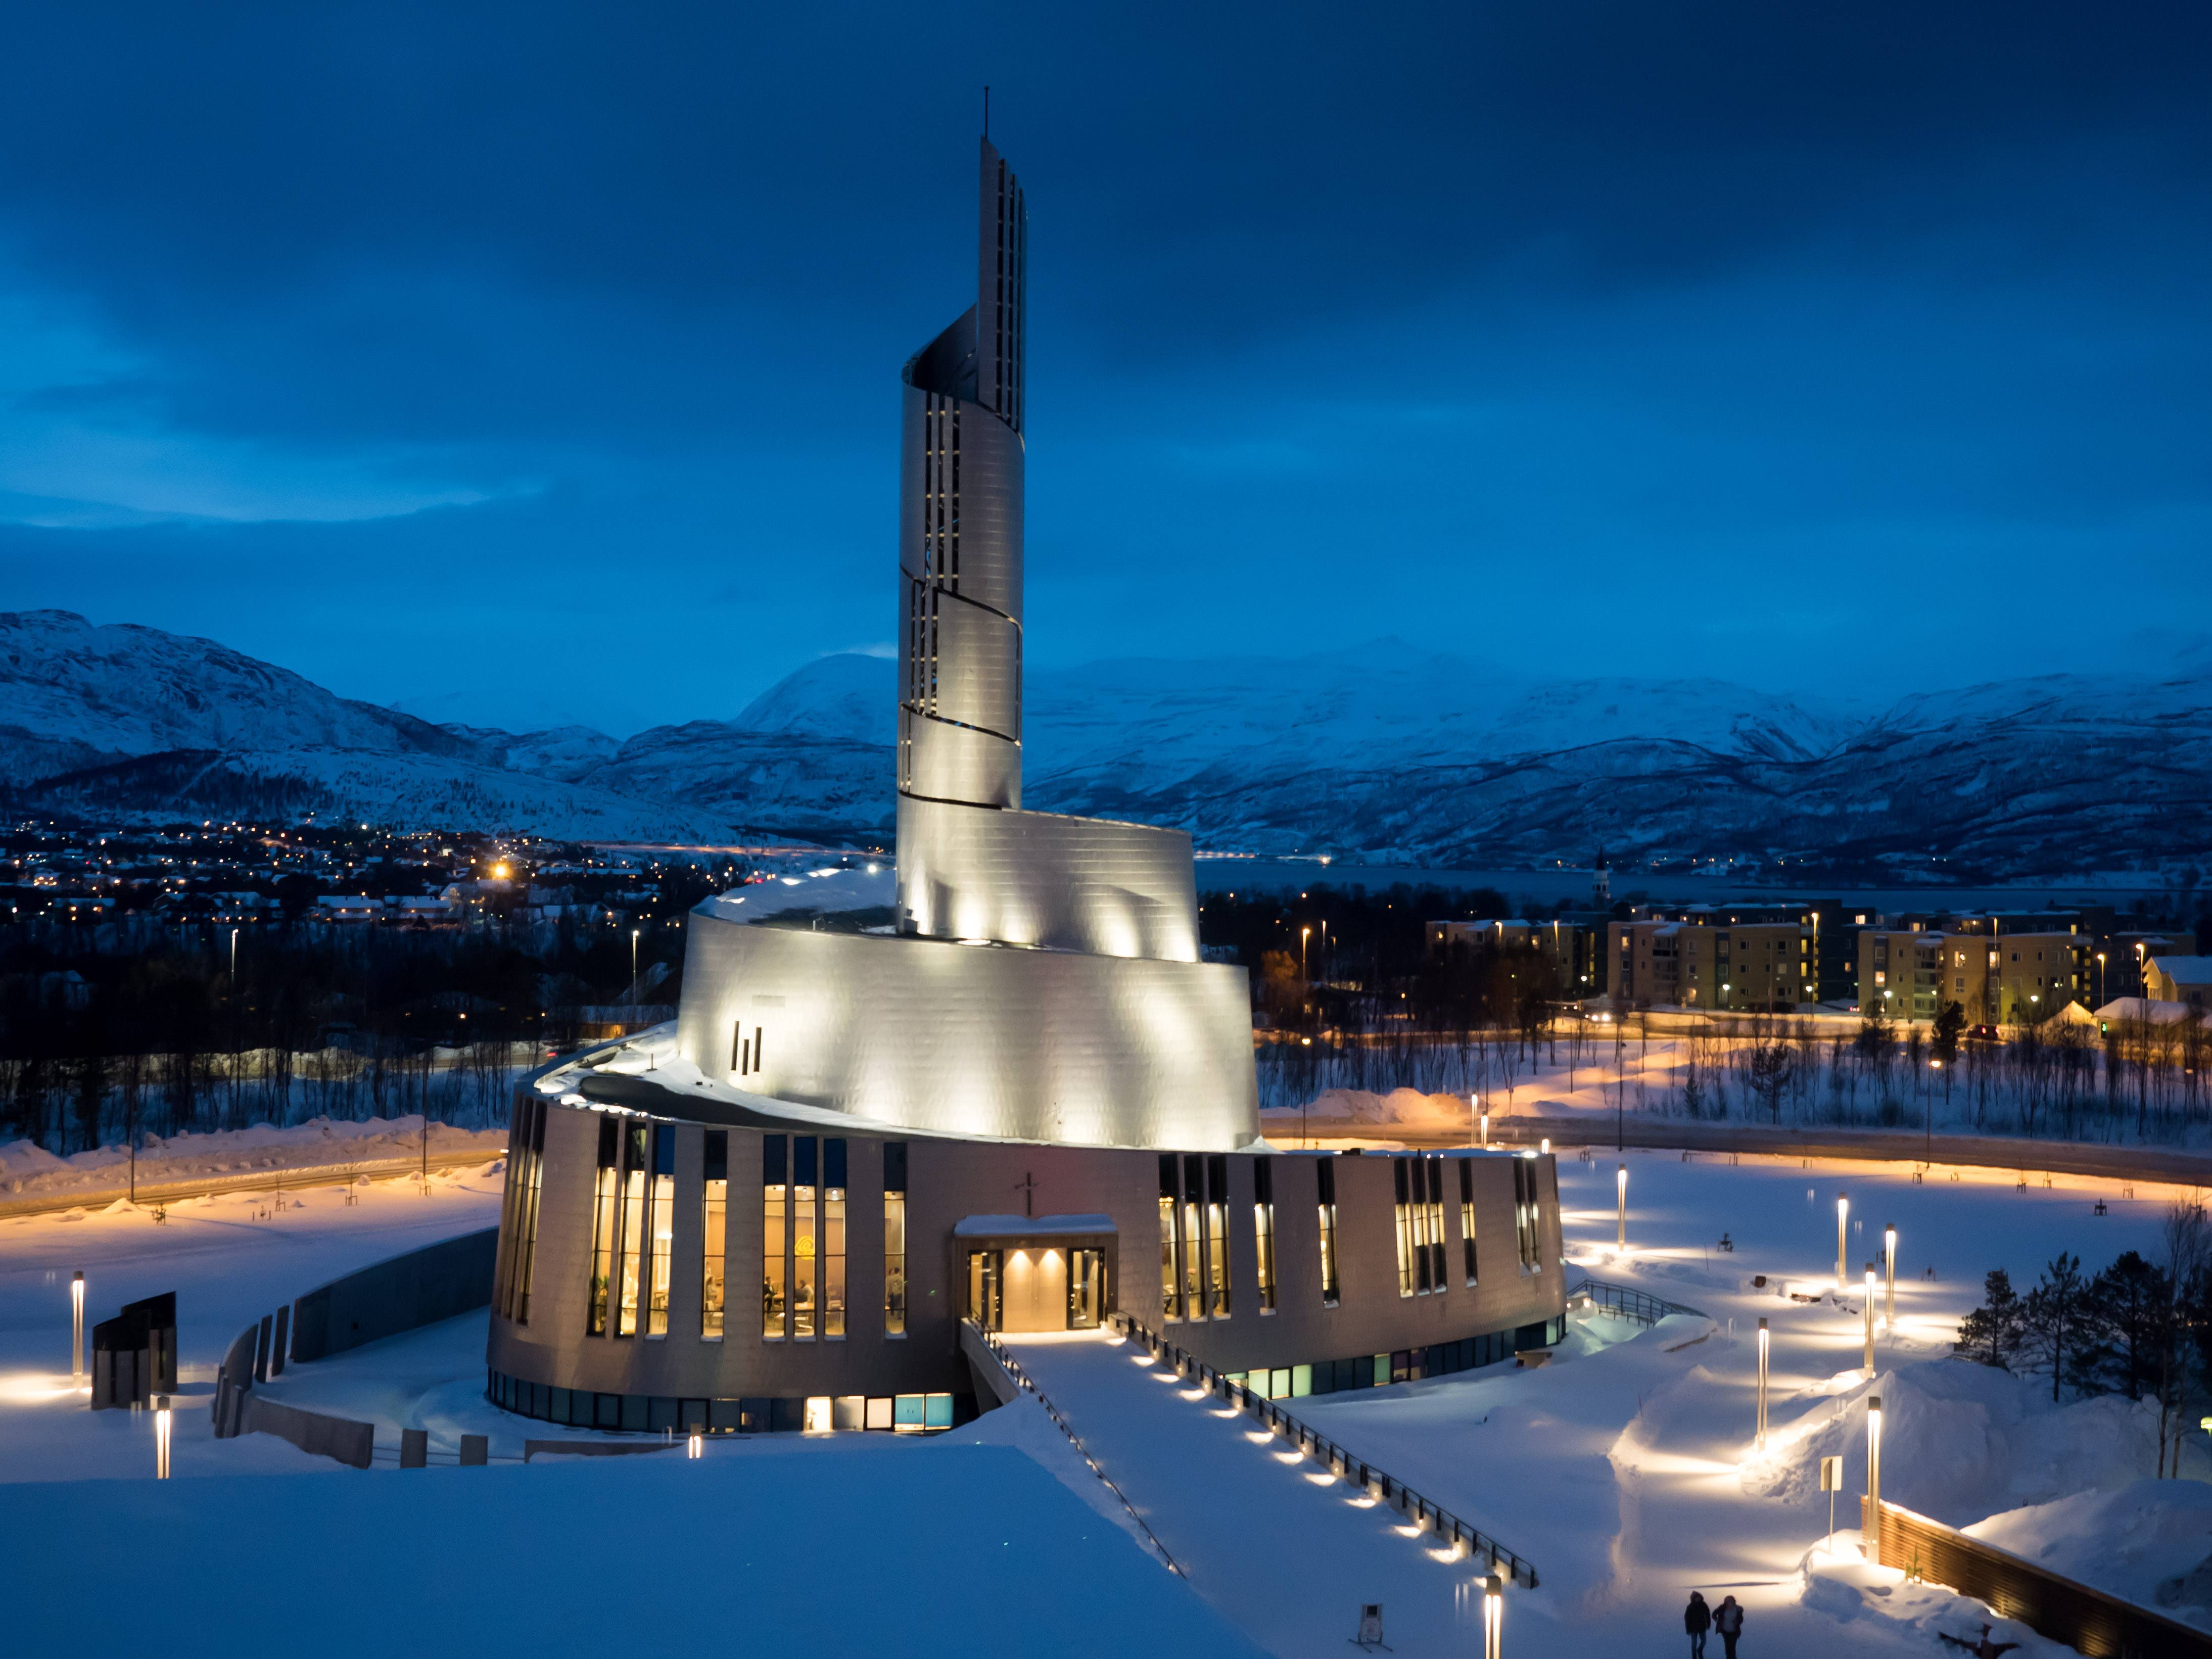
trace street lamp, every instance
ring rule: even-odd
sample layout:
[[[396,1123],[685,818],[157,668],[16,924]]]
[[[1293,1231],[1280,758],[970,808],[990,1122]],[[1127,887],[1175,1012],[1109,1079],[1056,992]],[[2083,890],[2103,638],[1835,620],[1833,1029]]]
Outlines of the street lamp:
[[[1756,1445],[1763,1451],[1766,1443],[1768,1383],[1769,1380],[1771,1335],[1766,1317],[1760,1317],[1758,1322],[1757,1345],[1757,1419]]]
[[[641,929],[634,927],[631,931],[633,968],[633,994],[637,995],[636,984],[638,975],[638,953],[639,941]]]
[[[155,1404],[156,1480],[171,1479],[171,1453],[173,1416],[169,1395],[156,1396]]]
[[[74,1275],[70,1288],[72,1309],[72,1336],[71,1375],[73,1383],[81,1382],[84,1376],[84,1313],[85,1285],[83,1271],[78,1269]]]
[[[1837,1254],[1836,1283],[1838,1293],[1847,1280],[1846,1255],[1846,1226],[1849,1207],[1848,1195],[1839,1192],[1837,1200],[1838,1243]]]
[[[1881,1565],[1881,1444],[1882,1409],[1881,1395],[1869,1395],[1868,1405],[1867,1506],[1869,1523],[1866,1532],[1867,1541],[1866,1558],[1869,1565]]]
[[[1624,1163],[1619,1166],[1617,1173],[1617,1249],[1626,1251],[1626,1195],[1628,1181],[1628,1173]]]
[[[1894,1334],[1894,1296],[1897,1239],[1898,1236],[1896,1226],[1892,1224],[1886,1227],[1884,1236],[1887,1267],[1887,1289],[1884,1325],[1886,1330]]]
[[[1498,1577],[1492,1576],[1483,1579],[1484,1659],[1502,1659],[1502,1618],[1503,1606],[1502,1581]]]
[[[1863,1288],[1864,1368],[1870,1381],[1875,1374],[1875,1308],[1876,1281],[1876,1271],[1874,1262],[1868,1262],[1865,1267]]]

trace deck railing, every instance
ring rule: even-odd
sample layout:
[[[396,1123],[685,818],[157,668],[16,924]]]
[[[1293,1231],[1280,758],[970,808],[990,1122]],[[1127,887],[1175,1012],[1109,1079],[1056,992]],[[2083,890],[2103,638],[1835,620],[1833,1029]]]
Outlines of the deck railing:
[[[1648,1327],[1673,1313],[1706,1317],[1700,1310],[1658,1297],[1639,1289],[1585,1277],[1566,1291],[1566,1301],[1571,1307],[1579,1297]]]
[[[1272,1401],[1235,1382],[1144,1327],[1127,1313],[1111,1315],[1112,1326],[1218,1397],[1243,1409],[1335,1474],[1406,1515],[1415,1528],[1435,1533],[1449,1549],[1488,1559],[1493,1570],[1532,1589],[1539,1582],[1534,1565],[1466,1521],[1317,1431]]]

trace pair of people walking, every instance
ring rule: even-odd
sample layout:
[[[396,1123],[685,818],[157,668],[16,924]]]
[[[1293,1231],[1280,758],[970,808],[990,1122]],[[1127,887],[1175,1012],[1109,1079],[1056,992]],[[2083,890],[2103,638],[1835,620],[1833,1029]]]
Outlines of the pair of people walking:
[[[1689,1637],[1692,1659],[1705,1659],[1707,1632],[1719,1632],[1724,1644],[1724,1659],[1736,1659],[1737,1643],[1742,1629],[1744,1610],[1732,1595],[1726,1596],[1718,1608],[1710,1607],[1700,1593],[1693,1590],[1685,1613],[1685,1628]]]

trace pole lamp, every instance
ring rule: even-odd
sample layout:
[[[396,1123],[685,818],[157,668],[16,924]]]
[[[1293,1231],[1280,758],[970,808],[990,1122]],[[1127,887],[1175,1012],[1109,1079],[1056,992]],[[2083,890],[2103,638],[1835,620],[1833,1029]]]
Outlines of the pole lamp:
[[[1871,1380],[1875,1374],[1875,1311],[1876,1285],[1876,1270],[1874,1262],[1868,1262],[1865,1267],[1863,1289],[1864,1366],[1868,1377]]]
[[[1484,1111],[1480,1117],[1481,1146],[1486,1149],[1489,1144],[1489,1127],[1490,1115]]]
[[[82,1382],[85,1375],[84,1358],[84,1322],[85,1283],[83,1272],[78,1269],[74,1274],[70,1288],[72,1312],[71,1376],[73,1383]]]
[[[1881,1447],[1882,1410],[1881,1397],[1877,1395],[1868,1397],[1868,1422],[1867,1505],[1869,1512],[1865,1556],[1869,1565],[1881,1565],[1880,1545],[1881,1522]]]
[[[1493,1575],[1483,1579],[1484,1659],[1502,1659],[1502,1631],[1503,1596],[1501,1578]]]
[[[1766,1317],[1760,1317],[1758,1322],[1757,1342],[1757,1421],[1756,1444],[1763,1451],[1766,1443],[1768,1416],[1767,1404],[1770,1369],[1771,1335]]]
[[[1836,1282],[1838,1293],[1847,1280],[1846,1254],[1846,1228],[1849,1208],[1848,1194],[1839,1193],[1837,1200],[1837,1217],[1838,1232]]]
[[[1894,1223],[1886,1226],[1884,1235],[1887,1270],[1887,1288],[1884,1326],[1886,1330],[1894,1334],[1896,1251],[1898,1233]]]
[[[1629,1176],[1624,1163],[1619,1166],[1617,1173],[1617,1250],[1626,1251],[1626,1195]]]
[[[155,1479],[166,1480],[171,1478],[171,1454],[173,1415],[169,1395],[156,1396],[155,1418],[156,1459]]]

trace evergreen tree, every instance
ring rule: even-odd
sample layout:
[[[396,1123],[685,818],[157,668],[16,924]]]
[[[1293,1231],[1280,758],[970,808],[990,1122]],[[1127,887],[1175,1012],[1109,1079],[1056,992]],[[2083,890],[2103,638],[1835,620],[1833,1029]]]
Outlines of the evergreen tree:
[[[2004,1268],[1997,1268],[1986,1274],[1984,1303],[1964,1320],[1954,1352],[1956,1356],[2008,1370],[2021,1345],[2026,1313]]]
[[[2021,1303],[2023,1326],[2020,1350],[2030,1370],[2051,1372],[2054,1402],[2059,1398],[2062,1384],[2079,1373],[2084,1358],[2094,1344],[2094,1322],[2089,1309],[2089,1286],[2081,1275],[2079,1258],[2062,1251],[2045,1268],[2040,1281]]]
[[[2169,1352],[2178,1335],[2174,1289],[2165,1271],[2130,1249],[2097,1275],[2088,1290],[2088,1322],[2094,1328],[2095,1376],[2106,1387],[2136,1401],[2157,1389],[2169,1370]]]

